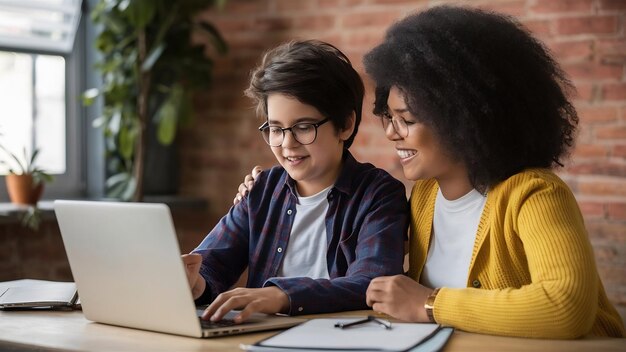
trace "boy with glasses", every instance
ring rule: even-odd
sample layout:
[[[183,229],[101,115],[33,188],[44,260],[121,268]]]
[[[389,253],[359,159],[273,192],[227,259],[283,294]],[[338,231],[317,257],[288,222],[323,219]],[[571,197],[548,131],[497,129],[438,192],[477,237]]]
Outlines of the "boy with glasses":
[[[348,150],[354,139],[360,122],[364,88],[361,79],[346,56],[332,45],[317,41],[297,41],[284,44],[268,52],[259,67],[254,71],[246,94],[257,102],[257,112],[267,120],[259,129],[280,164],[259,176],[254,187],[240,203],[235,205],[191,254],[183,256],[196,304],[211,303],[202,318],[218,321],[231,309],[242,309],[234,321],[241,322],[255,312],[297,315],[349,310],[366,309],[365,292],[371,279],[378,276],[400,274],[402,270],[404,237],[408,226],[405,187],[383,170],[357,162]],[[247,266],[249,271],[246,287],[228,291]]]

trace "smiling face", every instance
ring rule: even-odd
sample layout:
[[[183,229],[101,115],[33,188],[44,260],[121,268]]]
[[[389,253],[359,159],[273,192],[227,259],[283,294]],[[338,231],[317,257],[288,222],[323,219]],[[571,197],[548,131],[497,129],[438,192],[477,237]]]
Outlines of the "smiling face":
[[[396,87],[391,87],[387,102],[389,114],[396,119],[404,119],[408,127],[408,135],[403,137],[397,133],[390,122],[385,131],[387,138],[395,143],[395,147],[399,156],[405,177],[410,180],[417,180],[435,178],[439,180],[441,185],[442,181],[456,179],[467,180],[466,170],[462,164],[452,159],[445,151],[433,129],[429,126],[423,123],[409,111],[402,91]]]
[[[350,137],[354,123],[350,123],[348,128],[338,132],[330,120],[317,128],[317,136],[314,142],[308,145],[303,145],[294,139],[293,134],[289,131],[285,131],[282,145],[277,147],[271,147],[272,151],[279,162],[296,182],[298,193],[302,196],[309,196],[317,193],[333,184],[338,176],[341,166],[341,160],[343,152],[343,141]],[[268,122],[270,126],[288,128],[297,123],[318,123],[326,118],[313,106],[302,103],[296,99],[282,94],[275,93],[269,95],[267,99]]]

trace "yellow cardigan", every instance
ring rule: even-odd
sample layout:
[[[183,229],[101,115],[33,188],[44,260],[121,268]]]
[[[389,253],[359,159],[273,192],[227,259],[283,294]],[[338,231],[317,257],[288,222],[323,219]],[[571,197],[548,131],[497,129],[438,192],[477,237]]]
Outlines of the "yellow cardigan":
[[[434,316],[437,323],[473,332],[512,336],[543,338],[576,338],[587,334],[620,337],[625,336],[624,325],[616,310],[609,302],[596,269],[593,251],[576,200],[567,186],[558,176],[546,169],[533,169],[516,174],[489,190],[478,228],[468,272],[467,288],[441,288],[434,303]],[[417,182],[413,188],[410,201],[412,218],[410,239],[409,276],[418,282],[426,260],[432,228],[435,200],[438,189],[437,181],[431,179]]]

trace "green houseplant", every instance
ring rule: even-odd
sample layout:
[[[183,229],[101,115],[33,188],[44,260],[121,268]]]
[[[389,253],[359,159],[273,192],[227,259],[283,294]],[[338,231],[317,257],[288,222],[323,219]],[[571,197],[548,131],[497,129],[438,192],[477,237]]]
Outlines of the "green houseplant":
[[[0,160],[0,164],[5,166],[8,170],[6,177],[7,189],[12,202],[18,204],[35,205],[41,196],[45,182],[49,182],[53,180],[52,176],[37,166],[35,162],[39,153],[39,149],[34,149],[30,156],[24,147],[22,159],[12,152],[7,149],[4,145],[0,145],[0,148],[10,160]]]
[[[36,161],[39,154],[39,149],[35,148],[30,155],[24,147],[21,157],[11,151],[0,143],[0,149],[4,153],[4,158],[0,160],[0,165],[5,166],[8,172],[5,178],[8,193],[12,203],[24,205],[28,205],[28,209],[20,218],[22,225],[37,231],[41,220],[41,213],[37,207],[37,203],[41,197],[45,183],[53,181],[53,176],[48,173],[36,165]]]
[[[90,105],[98,95],[103,97],[103,115],[94,120],[94,126],[103,128],[106,144],[108,177],[107,182],[107,196],[126,200],[141,201],[144,193],[144,172],[146,156],[147,134],[150,128],[155,128],[158,141],[164,145],[171,144],[175,137],[178,125],[190,123],[192,92],[207,88],[211,82],[213,62],[205,53],[211,51],[218,54],[226,53],[227,47],[220,33],[212,24],[197,17],[199,13],[213,6],[222,7],[225,0],[100,0],[91,13],[92,20],[103,27],[94,44],[103,57],[95,68],[102,74],[103,82],[101,89],[89,89],[83,95],[84,104]],[[209,48],[191,43],[192,32],[204,35]]]

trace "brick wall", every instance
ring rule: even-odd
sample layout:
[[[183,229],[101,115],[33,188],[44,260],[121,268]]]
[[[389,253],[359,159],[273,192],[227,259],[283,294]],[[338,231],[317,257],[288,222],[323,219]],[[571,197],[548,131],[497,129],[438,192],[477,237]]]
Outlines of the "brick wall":
[[[381,39],[385,30],[395,19],[419,9],[442,3],[460,3],[492,9],[516,16],[550,47],[577,87],[578,95],[575,101],[581,120],[578,144],[569,163],[561,174],[573,190],[584,214],[596,257],[598,268],[610,299],[617,305],[622,317],[626,317],[626,81],[625,77],[626,51],[626,0],[504,0],[452,2],[446,1],[358,0],[230,0],[222,12],[208,11],[202,15],[217,24],[231,47],[230,53],[217,61],[213,89],[196,99],[196,120],[193,128],[182,133],[182,192],[208,198],[215,216],[227,212],[240,179],[257,163],[266,167],[274,164],[275,160],[255,129],[262,122],[256,118],[250,102],[241,93],[247,85],[249,71],[254,67],[263,51],[283,41],[294,38],[317,38],[334,44],[347,53],[359,71],[363,72],[361,61],[363,54]],[[366,79],[367,93],[364,119],[352,150],[358,159],[370,162],[387,170],[399,179],[404,180],[396,155],[369,112],[372,106],[371,82]]]

